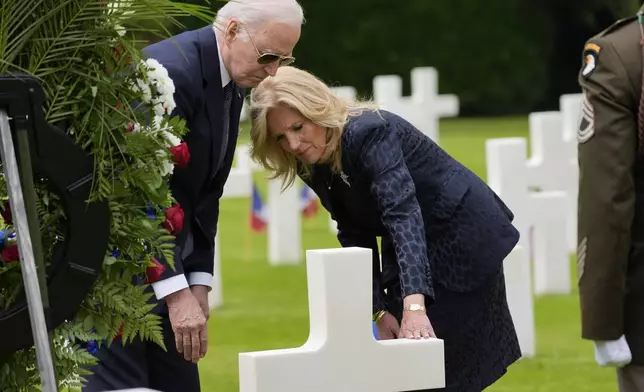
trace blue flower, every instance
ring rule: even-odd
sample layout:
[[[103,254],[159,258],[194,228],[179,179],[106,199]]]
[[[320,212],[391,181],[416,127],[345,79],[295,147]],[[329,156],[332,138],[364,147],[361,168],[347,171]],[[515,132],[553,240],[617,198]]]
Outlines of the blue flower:
[[[96,341],[91,341],[87,343],[86,349],[89,353],[93,355],[97,353],[98,349],[98,345]]]
[[[118,259],[119,255],[118,249],[114,249],[112,252],[112,256],[116,259]]]
[[[155,209],[149,201],[146,202],[147,207],[145,211],[146,211],[146,215],[152,220],[156,220],[156,213]]]
[[[6,230],[1,230],[0,233],[0,249],[4,248],[5,246],[10,245],[16,244],[17,240],[15,232],[10,232]]]
[[[11,232],[8,236],[3,236],[4,240],[3,245],[13,245],[17,243],[16,233],[15,232]]]

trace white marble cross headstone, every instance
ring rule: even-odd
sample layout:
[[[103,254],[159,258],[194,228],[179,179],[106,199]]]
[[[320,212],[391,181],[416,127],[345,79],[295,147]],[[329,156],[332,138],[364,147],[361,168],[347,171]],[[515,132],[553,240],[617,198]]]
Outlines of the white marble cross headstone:
[[[251,119],[249,114],[250,112],[249,106],[248,99],[244,98],[242,108],[240,112],[240,122],[243,122]]]
[[[350,86],[338,86],[334,87],[330,87],[331,92],[340,98],[351,102],[356,101],[357,97],[357,93],[355,88]]]
[[[297,348],[245,353],[239,353],[240,392],[395,392],[439,388],[444,387],[444,353],[443,340],[437,339],[376,341],[373,335],[371,321],[372,298],[371,271],[372,261],[371,250],[359,248],[307,250],[307,269],[310,327],[310,335],[305,344]]]
[[[248,155],[248,146],[242,146],[237,147],[235,154],[235,164],[231,169],[228,177],[225,183],[222,198],[240,198],[249,197],[252,193],[252,172],[257,169],[257,167]]]
[[[212,285],[211,291],[208,294],[209,307],[211,311],[216,308],[221,306],[223,303],[223,289],[221,275],[221,257],[220,242],[217,235],[215,237],[215,241],[214,267]]]
[[[267,204],[268,212],[268,225],[267,229],[268,239],[268,257],[270,265],[280,265],[299,264],[303,258],[303,254],[301,236],[301,227],[300,190],[299,183],[295,183],[288,188],[282,191],[282,181],[277,179],[268,179],[268,186]]]
[[[508,304],[519,342],[523,358],[530,358],[535,356],[536,350],[533,297],[529,258],[527,250],[520,246],[516,246],[506,258],[503,263],[506,289],[506,295]]]
[[[577,143],[564,139],[563,112],[550,111],[552,112],[538,112],[529,114],[529,127],[531,146],[531,156],[527,163],[529,177],[528,186],[545,191],[566,191],[567,202],[566,221],[566,242],[569,251],[574,251],[576,247],[577,202],[578,186],[578,167],[575,154],[571,155],[571,146]]]
[[[530,249],[534,259],[534,288],[536,294],[568,294],[571,290],[569,257],[566,238],[566,225],[568,202],[566,191],[551,191],[531,192],[528,188],[528,176],[526,139],[520,138],[486,139],[486,159],[488,184],[506,203],[515,215],[514,224],[521,234],[520,244],[526,249]],[[534,228],[533,240],[530,244],[530,227]]]
[[[281,180],[273,179],[268,179],[267,212],[268,226],[267,231],[268,237],[267,248],[269,262],[274,265],[289,264],[298,264],[303,260],[301,244],[301,211],[296,207],[300,205],[299,194],[299,186],[292,186],[282,192],[281,188],[282,184]],[[248,145],[241,145],[237,147],[235,156],[236,164],[231,170],[229,177],[224,188],[224,198],[239,197],[252,197],[253,173],[262,170],[261,166],[250,158]]]
[[[407,120],[437,143],[439,143],[439,119],[445,117],[453,117],[459,114],[459,101],[457,95],[438,95],[438,74],[436,69],[432,67],[419,67],[411,70],[411,80],[412,94],[408,97],[402,97],[402,78],[397,75],[380,75],[375,77],[373,81],[373,92],[375,101],[384,109],[399,115]]]

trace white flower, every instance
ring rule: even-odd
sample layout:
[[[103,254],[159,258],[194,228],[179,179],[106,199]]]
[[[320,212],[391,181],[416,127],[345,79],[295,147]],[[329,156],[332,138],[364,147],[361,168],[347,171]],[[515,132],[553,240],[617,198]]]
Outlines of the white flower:
[[[163,133],[166,138],[167,139],[168,139],[170,147],[175,147],[181,144],[181,139],[176,136],[168,131],[165,131],[164,129]]]
[[[148,58],[140,62],[139,71],[145,74],[145,77],[136,78],[134,82],[131,86],[132,91],[140,94],[143,103],[151,105],[154,115],[152,124],[148,127],[144,127],[146,131],[156,132],[163,131],[167,140],[169,140],[171,146],[177,146],[182,142],[179,138],[167,131],[168,127],[163,127],[163,117],[171,114],[176,109],[176,103],[174,98],[175,88],[174,84],[168,73],[167,69],[157,60],[153,58]],[[136,124],[135,127],[136,131],[141,130],[140,125]]]
[[[160,172],[162,176],[166,176],[172,174],[174,170],[175,165],[172,161],[172,157],[171,156],[167,151],[168,150],[159,150],[158,153],[159,156],[166,158],[164,161],[162,166]]]
[[[170,114],[176,106],[174,99],[175,88],[174,84],[167,71],[168,70],[154,58],[148,58],[142,61],[141,68],[146,74],[149,83],[145,83],[142,79],[138,78],[135,86],[132,86],[132,91],[143,94],[143,102],[155,105],[159,104],[159,107],[154,107],[154,110],[157,115],[163,115]]]
[[[173,96],[169,96],[164,102],[164,106],[167,110],[168,115],[169,114],[173,112],[176,107],[176,104],[174,100]]]
[[[157,115],[153,117],[154,130],[157,131],[161,130],[161,126],[163,121],[163,117],[161,115]]]
[[[137,78],[135,82],[136,84],[132,86],[132,90],[135,92],[141,92],[143,96],[142,99],[145,103],[149,103],[152,97],[152,92],[150,87],[143,79]]]
[[[132,127],[131,133],[132,132],[140,132],[141,130],[141,125],[138,123],[134,123]],[[128,125],[125,127],[129,127],[129,123]]]
[[[155,113],[157,116],[161,116],[165,114],[166,110],[163,106],[162,103],[158,103],[154,105],[154,109]]]
[[[152,58],[148,58],[144,60],[144,63],[148,69],[149,76],[151,80],[156,79],[161,76],[163,75],[163,71],[167,77],[167,71],[156,59]]]

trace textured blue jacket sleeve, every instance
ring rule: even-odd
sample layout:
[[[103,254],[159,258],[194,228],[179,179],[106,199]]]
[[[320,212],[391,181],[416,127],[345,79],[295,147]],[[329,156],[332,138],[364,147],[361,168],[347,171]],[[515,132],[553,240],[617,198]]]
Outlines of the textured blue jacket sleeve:
[[[400,271],[400,282],[403,297],[414,294],[422,294],[428,299],[433,300],[434,295],[428,257],[424,225],[420,206],[416,198],[414,182],[404,160],[401,141],[394,129],[383,125],[361,132],[364,138],[362,143],[361,152],[356,162],[371,184],[371,192],[381,213],[381,219],[393,242]]]

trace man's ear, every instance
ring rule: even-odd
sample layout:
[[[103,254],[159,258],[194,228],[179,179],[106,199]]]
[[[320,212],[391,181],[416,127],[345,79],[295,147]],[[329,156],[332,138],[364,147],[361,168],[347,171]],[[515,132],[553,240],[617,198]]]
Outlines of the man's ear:
[[[237,38],[241,26],[240,25],[236,20],[232,19],[231,18],[227,24],[224,31],[224,40],[227,45],[229,45]]]

